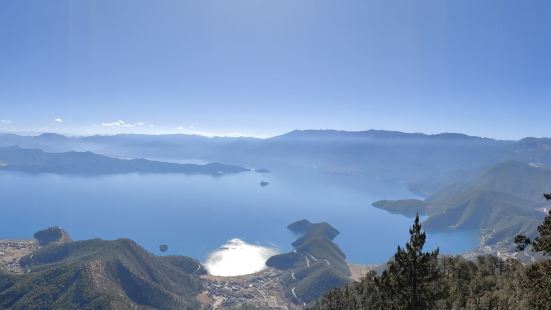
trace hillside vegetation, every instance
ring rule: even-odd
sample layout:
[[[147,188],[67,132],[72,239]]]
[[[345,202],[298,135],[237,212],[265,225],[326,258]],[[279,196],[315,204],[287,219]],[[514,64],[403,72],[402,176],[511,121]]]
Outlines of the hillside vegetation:
[[[206,272],[197,261],[186,257],[158,257],[146,251],[131,240],[123,239],[113,241],[93,240],[69,242],[60,244],[53,243],[43,247],[34,253],[22,259],[22,263],[29,271],[22,275],[0,274],[0,308],[5,309],[178,309],[198,308],[195,297],[202,287],[201,280],[196,276]]]
[[[317,299],[326,291],[346,284],[349,280],[350,274],[345,255],[338,246],[332,240],[340,233],[328,223],[319,223],[313,224],[306,220],[301,220],[287,226],[290,230],[301,235],[293,244],[294,250],[290,252],[273,256],[265,263],[269,266],[281,270],[288,271],[284,285],[288,288],[287,297],[297,303],[308,303]]]
[[[428,230],[453,230],[457,229],[472,230],[479,230],[484,237],[484,244],[494,244],[498,242],[510,241],[519,233],[531,235],[535,234],[535,228],[545,215],[540,209],[549,205],[540,193],[551,187],[551,170],[532,164],[514,161],[508,161],[499,164],[489,169],[478,177],[467,182],[452,184],[437,192],[424,200],[413,199],[393,201],[386,200],[375,202],[372,206],[396,213],[411,215],[418,212],[428,216],[424,223],[424,227]]]
[[[439,257],[438,250],[431,252],[422,252],[426,236],[417,217],[410,231],[411,237],[405,248],[399,247],[393,259],[389,262],[385,271],[381,275],[371,271],[363,279],[327,293],[311,308],[316,310],[343,309],[351,310],[360,309],[484,309],[497,310],[532,309],[550,309],[551,301],[551,260],[548,256],[543,260],[524,265],[515,259],[504,260],[495,256],[479,256],[470,261],[459,256],[453,257]],[[551,212],[537,230],[538,235],[534,242],[527,242],[526,236],[519,236],[517,239],[533,246],[533,250],[547,254],[551,253]],[[551,196],[545,196],[550,200]]]

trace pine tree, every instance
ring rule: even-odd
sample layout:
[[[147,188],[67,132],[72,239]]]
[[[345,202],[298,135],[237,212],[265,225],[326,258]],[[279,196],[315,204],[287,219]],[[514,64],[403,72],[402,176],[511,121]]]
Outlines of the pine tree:
[[[524,235],[517,235],[514,240],[514,242],[517,246],[517,251],[523,251],[530,243],[533,247],[533,250],[537,252],[542,252],[546,255],[551,255],[551,209],[543,222],[537,229],[538,235],[532,242],[528,237]],[[551,200],[551,193],[549,194],[544,194],[544,196],[547,200]]]
[[[540,251],[547,255],[551,255],[551,209],[543,222],[537,229],[540,236],[536,237],[532,243],[534,251]],[[547,200],[551,200],[551,194],[546,194],[544,195]]]
[[[432,309],[438,300],[444,297],[444,288],[438,284],[441,275],[438,266],[438,262],[439,248],[431,252],[423,252],[423,248],[426,240],[426,236],[420,224],[419,215],[417,215],[414,224],[410,230],[410,240],[403,250],[399,245],[393,260],[389,263],[388,268],[376,282],[381,295],[382,308],[389,309]]]
[[[544,310],[551,309],[551,260],[545,260],[543,261],[534,263],[527,267],[525,277],[522,282],[524,291],[531,309],[540,309]],[[533,251],[542,252],[546,255],[551,255],[551,210],[541,225],[537,227],[538,235],[532,242],[522,234],[514,238],[517,245],[517,249],[522,250],[526,245],[531,244]],[[547,200],[551,200],[551,194],[545,194],[544,196]]]

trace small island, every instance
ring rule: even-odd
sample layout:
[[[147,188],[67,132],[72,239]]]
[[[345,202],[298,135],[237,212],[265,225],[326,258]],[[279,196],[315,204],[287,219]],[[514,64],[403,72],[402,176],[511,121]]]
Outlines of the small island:
[[[259,169],[256,169],[255,172],[260,173],[270,173],[271,171],[271,170],[263,168]]]

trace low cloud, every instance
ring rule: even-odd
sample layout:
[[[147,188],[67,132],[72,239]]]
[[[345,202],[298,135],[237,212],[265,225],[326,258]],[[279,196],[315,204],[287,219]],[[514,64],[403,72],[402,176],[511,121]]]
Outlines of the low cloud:
[[[122,127],[127,128],[144,126],[146,124],[143,122],[129,123],[122,120],[118,120],[118,121],[107,123],[102,123],[101,126],[104,127]]]
[[[10,124],[13,122],[10,120],[6,120],[2,119],[1,121],[0,119],[0,123],[3,124]]]
[[[53,121],[57,123],[61,123],[64,121],[60,118],[55,118]]]

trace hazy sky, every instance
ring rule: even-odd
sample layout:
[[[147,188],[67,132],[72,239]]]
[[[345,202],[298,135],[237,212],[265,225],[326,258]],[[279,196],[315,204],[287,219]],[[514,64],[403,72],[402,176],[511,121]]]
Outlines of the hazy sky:
[[[386,129],[414,132],[457,132],[503,138],[518,138],[524,136],[551,136],[551,122],[548,111],[551,105],[551,0],[430,0],[425,1],[361,0],[201,0],[187,1],[97,0],[85,1],[4,0],[0,2],[0,131],[48,131],[78,134],[130,132],[162,133],[169,132],[270,136],[294,129],[327,128],[351,130]]]

